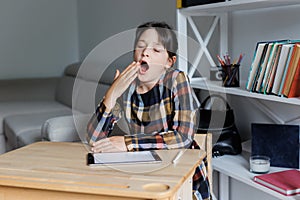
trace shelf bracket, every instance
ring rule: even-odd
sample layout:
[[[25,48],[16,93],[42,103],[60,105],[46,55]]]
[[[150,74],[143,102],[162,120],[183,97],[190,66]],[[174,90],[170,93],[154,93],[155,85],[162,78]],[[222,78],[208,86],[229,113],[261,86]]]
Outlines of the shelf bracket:
[[[255,106],[269,117],[274,123],[281,124],[285,124],[285,121],[282,119],[270,109],[260,101],[256,99],[248,98],[247,99],[248,101]]]
[[[270,109],[263,103],[260,100],[256,99],[256,100],[251,98],[247,98],[247,99],[250,103],[254,105],[267,115],[274,123],[279,124],[298,124],[300,120],[300,116],[293,117],[285,120],[279,117],[278,114],[275,113]]]
[[[182,13],[179,8],[177,11],[177,19],[178,41],[179,46],[178,51],[178,68],[181,70],[186,72],[191,79],[192,79],[199,65],[204,53],[211,67],[216,67],[217,65],[208,49],[208,45],[211,40],[213,34],[217,29],[218,26],[220,31],[219,51],[221,54],[228,51],[228,12],[217,14],[216,13],[210,14],[205,14],[205,16],[215,17],[210,25],[208,32],[205,38],[201,36],[200,32],[192,18],[192,16]],[[189,39],[187,31],[189,25],[195,35],[195,39],[197,43],[196,47],[194,47],[197,52],[195,57],[194,57],[190,67],[189,65],[188,54],[188,49],[190,45]]]
[[[192,64],[192,68],[190,69],[188,73],[189,77],[193,77],[193,76],[200,61],[203,55],[204,52],[206,55],[211,66],[216,66],[216,65],[209,51],[208,50],[207,46],[211,38],[213,33],[215,30],[220,18],[219,16],[215,16],[214,20],[204,41],[198,30],[192,18],[193,17],[187,17],[187,19],[194,33],[196,38],[200,44],[200,48]]]

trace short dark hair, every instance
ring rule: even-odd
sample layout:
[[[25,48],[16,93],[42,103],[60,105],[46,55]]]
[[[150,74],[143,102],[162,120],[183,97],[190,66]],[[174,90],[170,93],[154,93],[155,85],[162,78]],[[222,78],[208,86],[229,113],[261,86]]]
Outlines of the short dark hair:
[[[176,35],[172,28],[166,23],[164,22],[147,22],[137,27],[135,38],[134,47],[135,48],[139,39],[143,32],[151,28],[156,30],[159,36],[159,39],[162,44],[167,51],[170,58],[171,58],[174,56],[176,56],[176,54],[178,47],[178,43]]]

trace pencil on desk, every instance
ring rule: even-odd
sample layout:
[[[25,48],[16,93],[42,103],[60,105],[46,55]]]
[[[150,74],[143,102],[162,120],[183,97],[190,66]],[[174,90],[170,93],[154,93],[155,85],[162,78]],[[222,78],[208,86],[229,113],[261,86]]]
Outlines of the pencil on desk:
[[[184,151],[182,150],[180,150],[175,157],[172,162],[172,163],[176,163],[184,153]]]

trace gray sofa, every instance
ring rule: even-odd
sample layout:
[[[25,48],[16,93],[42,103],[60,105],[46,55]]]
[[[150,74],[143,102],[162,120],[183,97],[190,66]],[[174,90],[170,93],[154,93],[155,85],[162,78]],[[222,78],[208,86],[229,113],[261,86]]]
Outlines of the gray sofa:
[[[81,63],[75,63],[66,67],[62,77],[54,78],[29,79],[15,80],[0,80],[0,153],[15,149],[34,142],[43,140],[56,141],[78,141],[85,138],[85,134],[86,124],[91,115],[94,111],[96,105],[102,98],[110,84],[112,83],[115,69],[109,68],[104,72],[102,77],[99,78],[99,73],[94,73],[90,71],[87,73],[83,71],[78,75]]]

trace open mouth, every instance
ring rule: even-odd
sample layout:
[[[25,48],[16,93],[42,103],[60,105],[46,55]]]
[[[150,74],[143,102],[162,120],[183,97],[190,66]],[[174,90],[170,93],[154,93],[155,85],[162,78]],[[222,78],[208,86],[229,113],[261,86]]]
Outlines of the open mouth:
[[[143,61],[142,60],[141,65],[140,71],[143,73],[145,73],[149,68],[149,64],[148,66],[147,62]]]

